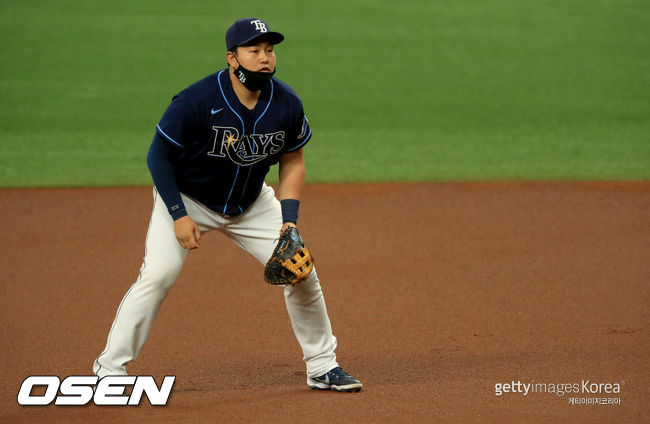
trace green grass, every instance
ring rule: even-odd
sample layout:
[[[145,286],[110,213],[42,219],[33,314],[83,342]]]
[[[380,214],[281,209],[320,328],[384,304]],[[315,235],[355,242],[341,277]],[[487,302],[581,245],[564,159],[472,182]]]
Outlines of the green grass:
[[[519,0],[399,1],[336,0],[328,2],[281,1],[217,2],[189,1],[53,1],[0,2],[1,57],[0,78],[0,186],[55,186],[151,184],[144,159],[156,124],[174,93],[224,65],[224,32],[237,17],[261,16],[287,37],[278,48],[278,77],[292,85],[301,96],[315,136],[306,149],[309,181],[396,181],[510,179],[650,179],[650,55],[650,3],[639,0]]]

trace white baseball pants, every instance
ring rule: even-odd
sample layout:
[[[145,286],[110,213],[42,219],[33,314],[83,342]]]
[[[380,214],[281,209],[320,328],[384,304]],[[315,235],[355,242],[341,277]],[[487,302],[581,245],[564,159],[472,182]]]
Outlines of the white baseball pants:
[[[93,366],[94,373],[100,377],[108,375],[126,375],[126,365],[137,357],[149,336],[160,307],[167,294],[177,279],[188,253],[176,240],[173,222],[161,197],[154,188],[154,206],[145,245],[145,255],[138,279],[127,292],[119,306],[109,334],[105,350],[96,359]],[[188,214],[196,223],[202,233],[212,230],[219,230],[263,264],[271,257],[282,223],[280,204],[271,187],[264,185],[259,197],[249,209],[239,216],[225,217],[210,210],[198,202],[186,196],[182,196]],[[337,366],[335,351],[337,343],[332,331],[318,277],[315,268],[308,278],[295,286],[288,285],[284,289],[285,303],[295,335],[302,349],[308,377],[319,376]]]

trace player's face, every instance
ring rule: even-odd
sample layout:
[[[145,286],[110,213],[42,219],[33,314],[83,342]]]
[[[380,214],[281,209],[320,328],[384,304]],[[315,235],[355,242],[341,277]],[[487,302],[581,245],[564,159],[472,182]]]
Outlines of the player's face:
[[[260,72],[271,72],[275,69],[276,63],[276,57],[274,51],[274,45],[267,42],[260,42],[259,44],[248,46],[240,46],[237,50],[237,58],[242,66],[248,70]]]

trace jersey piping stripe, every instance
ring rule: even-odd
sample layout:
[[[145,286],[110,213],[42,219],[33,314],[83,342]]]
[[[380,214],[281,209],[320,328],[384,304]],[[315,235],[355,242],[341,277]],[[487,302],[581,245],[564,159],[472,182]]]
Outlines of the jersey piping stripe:
[[[312,133],[310,127],[308,135],[306,136],[304,141],[302,143],[295,147],[291,149],[288,149],[287,152],[291,152],[295,151],[299,149],[303,146],[310,140]]]
[[[224,214],[226,214],[227,207],[229,202],[229,200],[233,192],[239,173],[240,169],[240,165],[238,165],[235,177],[232,185],[227,199],[222,212]]]
[[[271,79],[271,91],[269,99],[267,103],[266,107],[262,113],[257,119],[254,124],[253,130],[253,134],[257,133],[256,132],[256,126],[259,121],[264,115],[267,111],[272,101],[274,92],[274,85]],[[245,192],[246,188],[253,168],[253,166],[250,166],[245,183],[242,190],[242,196]],[[252,143],[253,153],[256,153],[255,147],[255,143]],[[241,211],[241,206],[240,209]]]
[[[244,123],[242,118],[241,117],[233,108],[228,101],[223,90],[220,78],[224,71],[223,69],[222,71],[220,71],[217,77],[218,82],[220,90],[221,93],[224,100],[231,111],[237,116],[240,121],[242,125],[242,133],[245,133]]]
[[[169,136],[161,129],[159,125],[157,125],[157,128],[160,133],[166,138],[174,144],[180,147],[184,147],[182,148],[186,147],[179,143],[174,140]]]
[[[223,98],[229,108],[239,119],[242,125],[242,136],[245,135],[245,128],[243,120],[239,114],[234,110],[228,101],[223,90],[221,82],[221,76],[225,70],[221,70],[218,75],[217,78],[220,90]],[[236,174],[224,207],[222,213],[226,214],[227,207],[235,186],[236,184],[240,169],[241,165],[238,165]]]
[[[274,92],[274,85],[272,79],[271,82],[271,93],[268,101],[266,107],[262,113],[254,123],[253,134],[255,134],[256,128],[256,126],[259,121],[264,115],[267,111],[272,101]]]

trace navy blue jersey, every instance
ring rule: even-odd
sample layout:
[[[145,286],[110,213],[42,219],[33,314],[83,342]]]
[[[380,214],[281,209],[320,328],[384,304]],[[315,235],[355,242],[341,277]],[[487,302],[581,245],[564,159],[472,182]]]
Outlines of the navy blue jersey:
[[[157,127],[156,139],[164,139],[171,165],[175,179],[178,190],[215,211],[230,216],[240,214],[252,204],[258,196],[270,166],[278,162],[283,153],[297,151],[311,139],[311,131],[299,97],[288,85],[275,78],[263,89],[254,110],[250,110],[240,103],[232,87],[228,70],[222,70],[193,84],[174,96]],[[165,196],[156,180],[157,175],[152,171],[152,176],[171,214],[185,207],[170,199],[170,195]]]

